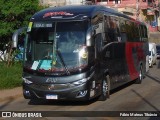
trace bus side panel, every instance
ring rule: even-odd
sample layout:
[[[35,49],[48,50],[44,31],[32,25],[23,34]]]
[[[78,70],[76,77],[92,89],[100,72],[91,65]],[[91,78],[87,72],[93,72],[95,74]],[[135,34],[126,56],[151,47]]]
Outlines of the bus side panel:
[[[115,42],[116,43],[112,43],[108,45],[103,49],[104,67],[108,68],[109,70],[110,81],[111,85],[111,89],[113,89],[121,85],[126,83],[130,80],[128,69],[127,62],[126,62],[125,43]]]
[[[141,63],[142,63],[144,67],[145,65],[145,51],[143,46],[143,42],[139,43],[141,42],[126,42],[126,59],[128,67],[129,73],[131,80],[137,79],[139,76],[139,68]]]

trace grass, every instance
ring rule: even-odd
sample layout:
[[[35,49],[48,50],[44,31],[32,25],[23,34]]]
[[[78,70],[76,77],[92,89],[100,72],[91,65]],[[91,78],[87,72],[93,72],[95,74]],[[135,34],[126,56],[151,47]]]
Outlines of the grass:
[[[12,66],[8,67],[7,66],[4,62],[0,62],[0,87],[1,91],[3,89],[8,89],[16,87],[21,86],[22,80],[21,78],[22,74],[22,64],[19,62],[15,62]]]

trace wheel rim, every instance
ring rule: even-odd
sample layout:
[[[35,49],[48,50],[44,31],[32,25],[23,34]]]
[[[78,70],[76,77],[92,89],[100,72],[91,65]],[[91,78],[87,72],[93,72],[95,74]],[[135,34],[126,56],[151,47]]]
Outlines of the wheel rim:
[[[103,82],[103,95],[106,96],[108,89],[108,85],[106,81],[104,79]]]

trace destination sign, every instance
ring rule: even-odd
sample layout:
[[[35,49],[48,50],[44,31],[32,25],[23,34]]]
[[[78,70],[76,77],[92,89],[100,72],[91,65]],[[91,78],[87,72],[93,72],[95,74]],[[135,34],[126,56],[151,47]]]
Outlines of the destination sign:
[[[47,27],[48,28],[52,27],[52,23],[34,23],[33,27],[36,28],[43,28]]]

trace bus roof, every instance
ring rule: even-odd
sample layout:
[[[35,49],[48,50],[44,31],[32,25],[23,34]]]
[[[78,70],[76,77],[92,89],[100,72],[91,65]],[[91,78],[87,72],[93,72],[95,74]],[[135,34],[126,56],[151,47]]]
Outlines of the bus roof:
[[[53,7],[47,8],[40,11],[36,13],[32,16],[31,21],[39,21],[54,20],[52,21],[56,20],[73,19],[71,20],[78,19],[83,19],[83,17],[87,17],[90,18],[94,17],[94,16],[98,11],[101,12],[99,11],[104,11],[111,14],[126,18],[131,20],[135,20],[132,18],[131,18],[128,16],[119,12],[115,11],[114,9],[108,8],[104,6],[98,5],[73,5],[75,6],[67,5],[69,6]],[[142,22],[138,21],[136,21],[140,23]]]

